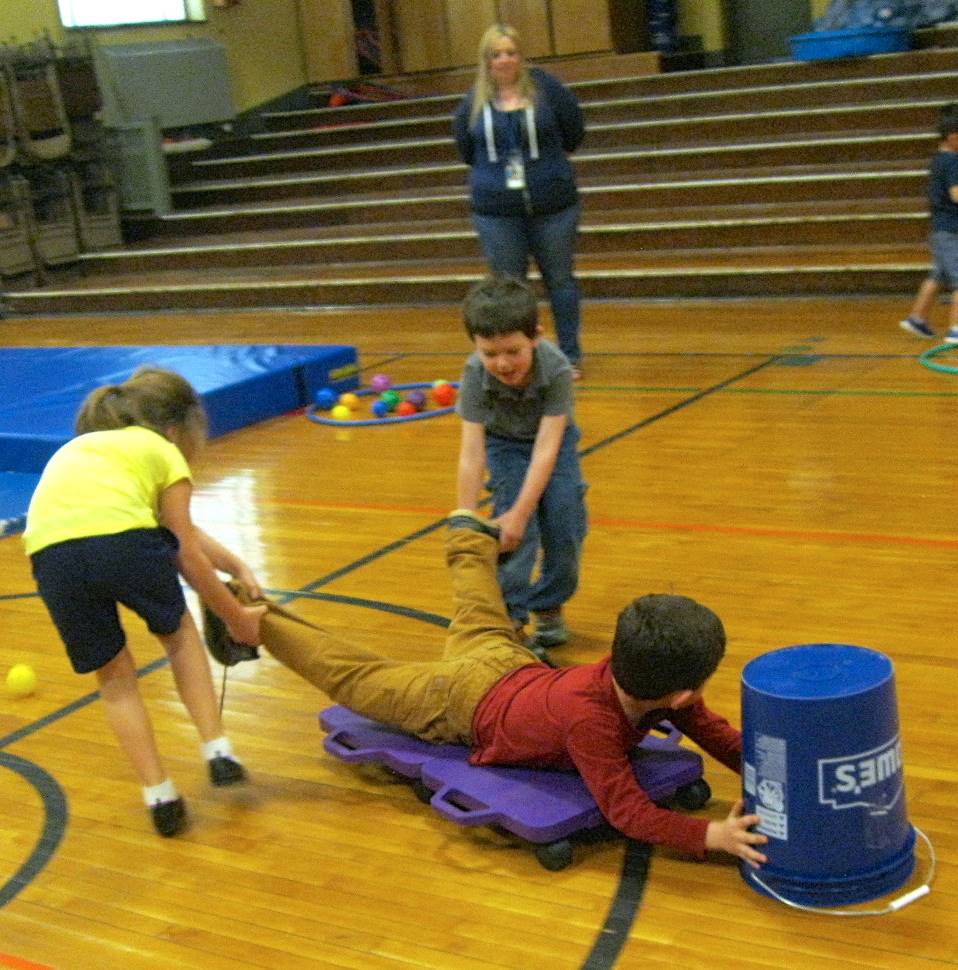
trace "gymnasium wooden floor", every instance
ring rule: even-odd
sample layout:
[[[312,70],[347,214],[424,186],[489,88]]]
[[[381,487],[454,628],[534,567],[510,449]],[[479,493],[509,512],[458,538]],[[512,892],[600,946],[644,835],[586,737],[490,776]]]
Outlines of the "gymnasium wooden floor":
[[[327,699],[269,658],[230,670],[225,695],[225,723],[253,778],[243,790],[212,791],[206,783],[197,744],[157,645],[131,620],[130,637],[162,748],[193,815],[192,829],[173,841],[153,835],[136,786],[104,723],[92,681],[73,675],[38,600],[17,538],[0,539],[0,670],[27,660],[40,674],[36,694],[0,707],[0,968],[316,968],[478,970],[649,968],[938,968],[958,966],[958,656],[954,634],[958,530],[955,435],[958,378],[924,369],[916,357],[925,346],[897,329],[908,295],[901,300],[592,304],[585,312],[586,376],[577,397],[591,518],[581,589],[567,610],[576,639],[558,657],[569,664],[603,657],[617,611],[630,597],[650,591],[684,592],[713,607],[725,619],[730,649],[707,694],[713,707],[738,720],[740,672],[750,658],[783,645],[834,640],[878,648],[896,664],[910,818],[936,845],[938,873],[931,895],[889,917],[836,918],[795,912],[752,891],[731,862],[699,863],[656,849],[645,882],[635,849],[618,840],[579,848],[573,866],[555,874],[540,867],[529,850],[490,830],[460,828],[419,803],[404,784],[324,755],[316,715]],[[243,552],[271,591],[294,594],[294,608],[396,657],[438,656],[449,602],[438,521],[453,503],[458,427],[452,416],[395,427],[335,431],[294,414],[215,440],[198,466],[195,517],[205,528]],[[306,312],[4,321],[0,345],[251,342],[344,342],[358,345],[365,376],[385,370],[398,382],[457,377],[467,349],[456,310]],[[720,818],[739,791],[739,779],[707,760],[714,799],[704,812]],[[929,863],[924,846],[918,849],[917,886]]]

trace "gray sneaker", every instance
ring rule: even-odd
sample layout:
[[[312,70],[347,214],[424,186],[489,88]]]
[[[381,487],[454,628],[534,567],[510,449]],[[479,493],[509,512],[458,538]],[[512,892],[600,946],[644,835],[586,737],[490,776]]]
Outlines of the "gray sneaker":
[[[535,631],[532,638],[535,645],[541,648],[550,648],[563,645],[569,641],[569,633],[562,616],[561,609],[543,611],[535,613]]]

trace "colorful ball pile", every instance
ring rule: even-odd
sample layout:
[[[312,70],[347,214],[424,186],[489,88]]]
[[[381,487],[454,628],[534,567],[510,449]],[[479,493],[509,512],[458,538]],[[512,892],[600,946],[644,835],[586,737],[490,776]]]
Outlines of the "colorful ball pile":
[[[457,394],[455,385],[444,379],[435,380],[429,385],[415,385],[403,396],[401,392],[406,385],[395,387],[389,375],[378,372],[370,381],[369,390],[358,394],[349,392],[340,394],[330,388],[322,388],[315,393],[314,400],[317,410],[329,412],[329,417],[336,422],[362,421],[362,416],[355,413],[362,407],[362,398],[371,397],[370,391],[379,396],[371,398],[371,412],[376,419],[411,417],[428,410],[431,403],[439,409],[448,408],[454,404]]]

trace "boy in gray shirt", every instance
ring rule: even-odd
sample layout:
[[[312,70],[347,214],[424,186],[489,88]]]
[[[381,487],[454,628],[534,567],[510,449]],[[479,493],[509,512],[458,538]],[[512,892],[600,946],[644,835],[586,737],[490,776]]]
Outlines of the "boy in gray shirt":
[[[477,348],[465,364],[456,408],[463,422],[457,481],[458,503],[462,509],[477,510],[487,468],[493,500],[493,517],[500,531],[500,549],[506,554],[499,567],[499,580],[507,607],[518,633],[522,631],[532,612],[536,624],[529,646],[539,655],[569,639],[561,609],[577,588],[581,549],[587,529],[583,482],[576,448],[581,434],[575,423],[572,366],[554,344],[542,338],[535,295],[523,280],[494,274],[474,286],[464,301],[464,327]],[[539,549],[543,553],[538,578],[531,580]]]

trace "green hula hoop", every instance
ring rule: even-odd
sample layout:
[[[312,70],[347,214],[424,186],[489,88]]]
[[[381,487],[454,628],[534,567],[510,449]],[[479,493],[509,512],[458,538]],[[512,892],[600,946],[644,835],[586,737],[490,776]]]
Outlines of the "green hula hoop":
[[[938,362],[935,358],[949,352],[958,351],[958,344],[943,343],[921,354],[919,360],[922,365],[932,370],[948,374],[958,374],[958,367],[951,366]]]

